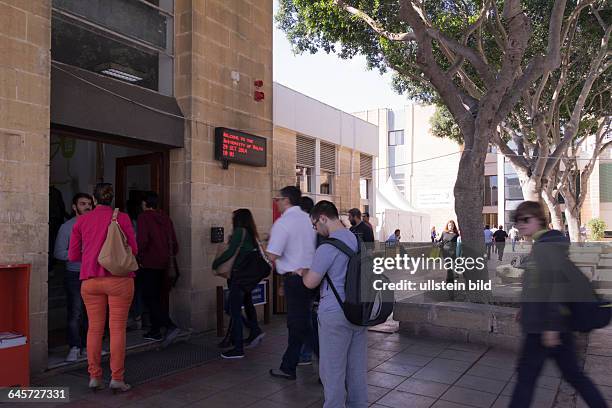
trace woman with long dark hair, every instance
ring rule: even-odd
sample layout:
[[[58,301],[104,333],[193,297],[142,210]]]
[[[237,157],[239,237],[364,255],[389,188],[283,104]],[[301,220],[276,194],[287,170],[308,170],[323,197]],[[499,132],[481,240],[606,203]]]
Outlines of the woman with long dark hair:
[[[227,261],[237,253],[231,275],[228,280],[229,296],[229,307],[232,320],[231,329],[231,335],[234,348],[221,354],[221,358],[232,359],[244,358],[242,318],[242,307],[244,307],[247,318],[244,323],[250,330],[246,348],[256,347],[262,340],[265,334],[258,325],[257,314],[252,300],[251,291],[241,283],[241,277],[246,271],[241,266],[247,254],[259,248],[259,237],[253,216],[249,209],[239,209],[234,211],[232,221],[233,229],[227,250],[222,253],[213,263],[213,269]]]
[[[459,236],[459,232],[454,220],[449,220],[446,225],[438,240],[444,262],[445,264],[447,258],[453,259],[453,264],[457,254],[457,243]],[[447,273],[446,282],[451,283],[455,281],[455,274],[452,268],[448,268]],[[454,299],[454,295],[452,291],[450,294],[451,299]]]

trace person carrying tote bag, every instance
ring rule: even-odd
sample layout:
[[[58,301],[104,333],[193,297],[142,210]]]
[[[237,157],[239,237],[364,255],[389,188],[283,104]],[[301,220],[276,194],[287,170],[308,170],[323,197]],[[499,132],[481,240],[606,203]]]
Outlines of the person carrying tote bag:
[[[265,335],[259,327],[255,308],[252,301],[251,291],[241,283],[248,274],[243,265],[246,257],[253,251],[259,249],[258,243],[259,238],[252,214],[249,209],[239,209],[234,211],[232,220],[233,230],[228,249],[215,259],[212,266],[218,276],[220,269],[224,268],[223,264],[231,262],[231,273],[228,281],[229,295],[228,299],[230,312],[232,320],[232,340],[234,348],[221,354],[221,358],[230,359],[244,358],[242,324],[242,307],[244,307],[247,318],[243,323],[251,330],[247,343],[249,348],[258,345]]]
[[[89,388],[95,391],[104,387],[101,363],[102,341],[108,307],[109,311],[110,345],[110,363],[112,378],[109,387],[115,392],[126,392],[132,387],[124,381],[126,345],[126,325],[130,306],[133,299],[135,270],[138,266],[131,262],[138,251],[132,223],[128,215],[115,210],[111,207],[114,197],[113,186],[108,183],[100,183],[95,187],[94,196],[96,206],[94,210],[78,218],[73,228],[69,246],[68,257],[71,262],[82,261],[80,274],[81,286],[81,294],[86,307],[89,320],[87,343],[88,368],[90,379]],[[110,255],[105,258],[104,253]],[[110,243],[105,245],[110,238]]]

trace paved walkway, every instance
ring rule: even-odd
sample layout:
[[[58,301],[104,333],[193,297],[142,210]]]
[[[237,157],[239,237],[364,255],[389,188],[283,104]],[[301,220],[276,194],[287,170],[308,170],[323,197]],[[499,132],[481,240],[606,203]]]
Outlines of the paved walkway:
[[[506,408],[515,382],[514,364],[516,357],[513,353],[475,345],[416,338],[397,333],[389,334],[369,332],[368,368],[369,398],[372,407],[383,408],[415,407],[456,408]],[[69,373],[55,376],[38,384],[50,386],[70,386],[71,403],[57,406],[170,408],[189,406],[236,408],[243,407],[282,408],[321,407],[323,400],[322,388],[317,381],[316,366],[299,367],[297,382],[271,378],[268,374],[269,368],[277,367],[286,344],[286,331],[281,320],[275,319],[274,323],[265,327],[267,334],[263,344],[255,350],[249,350],[246,359],[230,361],[218,359],[194,368],[145,383],[124,394],[113,396],[109,389],[93,394],[87,390],[86,379]],[[586,357],[586,368],[612,405],[612,328],[593,333]],[[572,388],[562,384],[556,367],[551,363],[545,367],[539,382],[533,407],[575,407],[576,403]],[[217,339],[209,333],[211,343]],[[579,401],[577,407],[586,406]]]

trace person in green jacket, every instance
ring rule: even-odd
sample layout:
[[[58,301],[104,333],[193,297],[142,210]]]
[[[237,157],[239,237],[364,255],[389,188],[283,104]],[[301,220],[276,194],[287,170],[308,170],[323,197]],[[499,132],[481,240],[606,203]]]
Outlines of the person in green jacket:
[[[242,307],[244,307],[247,318],[244,323],[251,331],[246,341],[248,349],[257,346],[262,340],[265,334],[259,326],[256,311],[253,304],[251,292],[244,287],[241,281],[241,275],[246,272],[241,266],[247,254],[259,247],[259,238],[256,226],[251,211],[247,209],[239,209],[234,211],[232,220],[233,228],[228,247],[213,263],[212,268],[216,269],[222,264],[228,261],[238,251],[230,277],[228,281],[229,295],[228,299],[230,315],[232,319],[231,330],[231,336],[234,348],[222,353],[221,357],[227,359],[238,359],[244,357],[242,318]]]

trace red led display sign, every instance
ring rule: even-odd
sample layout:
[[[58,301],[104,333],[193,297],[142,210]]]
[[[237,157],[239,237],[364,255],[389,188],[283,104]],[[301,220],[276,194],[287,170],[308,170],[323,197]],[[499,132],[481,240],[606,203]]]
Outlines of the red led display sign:
[[[265,167],[267,162],[266,138],[249,134],[231,129],[219,127],[215,129],[215,154],[217,160],[242,164],[260,167]]]

